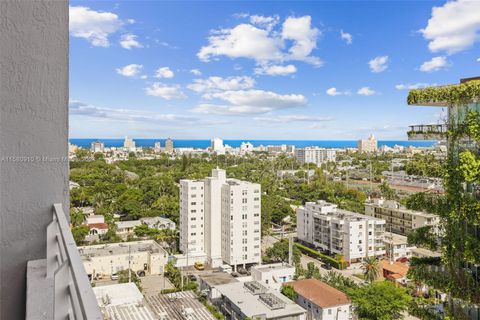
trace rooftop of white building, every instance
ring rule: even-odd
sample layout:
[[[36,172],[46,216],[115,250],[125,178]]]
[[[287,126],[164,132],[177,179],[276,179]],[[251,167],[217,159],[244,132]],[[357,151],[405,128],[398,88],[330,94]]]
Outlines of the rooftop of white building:
[[[269,319],[273,319],[285,317],[292,315],[305,314],[306,310],[301,307],[280,293],[266,287],[256,281],[249,282],[238,282],[217,286],[216,288],[222,295],[226,297],[240,309],[243,314],[254,319],[256,315]]]
[[[320,200],[316,202],[307,202],[304,207],[304,208],[315,211],[320,215],[328,217],[346,220],[355,221],[353,220],[359,221],[363,221],[370,220],[368,221],[386,222],[382,219],[373,217],[338,208],[337,205],[327,202],[323,200]]]
[[[125,242],[104,244],[78,247],[78,250],[82,259],[88,259],[89,257],[93,257],[115,255],[122,255],[130,253],[144,252],[157,253],[162,253],[166,255],[167,253],[158,243],[152,240],[146,240],[140,241]]]
[[[274,263],[272,264],[258,265],[251,268],[260,272],[267,272],[281,270],[288,270],[293,268],[295,268],[287,263]]]
[[[427,218],[434,218],[438,217],[437,215],[425,212],[412,210],[408,209],[404,206],[398,202],[394,200],[387,200],[379,198],[375,198],[365,202],[365,206],[371,206],[383,208],[388,209],[395,210],[398,212],[419,216]]]

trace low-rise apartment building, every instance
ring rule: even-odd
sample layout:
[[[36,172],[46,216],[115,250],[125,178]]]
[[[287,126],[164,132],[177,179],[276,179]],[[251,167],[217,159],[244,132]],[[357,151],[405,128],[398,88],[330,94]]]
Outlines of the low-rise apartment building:
[[[273,320],[306,320],[306,310],[279,292],[268,288],[256,281],[248,282],[235,282],[218,286],[216,288],[220,294],[220,298],[215,303],[221,312],[225,315],[225,319],[230,320],[242,320],[248,318],[252,319]]]
[[[146,240],[144,241],[138,241],[106,244],[78,247],[79,252],[86,272],[90,277],[94,278],[100,276],[108,276],[123,270],[128,270],[129,266],[134,272],[143,271],[147,274],[163,274],[164,268],[168,261],[168,254],[159,244],[152,240]]]
[[[413,230],[421,227],[430,226],[434,227],[435,230],[438,231],[439,217],[436,215],[424,212],[410,210],[396,201],[392,200],[378,199],[373,199],[365,202],[365,214],[374,217],[386,220],[386,230],[395,233],[402,235],[408,235]]]
[[[279,291],[284,283],[288,282],[293,280],[295,273],[295,267],[286,263],[276,263],[272,264],[261,265],[255,266],[250,269],[251,275],[254,280],[259,282],[266,286]]]
[[[297,232],[299,240],[324,251],[330,254],[340,254],[349,262],[356,262],[368,256],[381,256],[385,255],[385,246],[383,242],[383,238],[385,230],[385,220],[356,213],[340,209],[336,205],[322,200],[315,202],[308,202],[296,210],[297,216]]]
[[[394,261],[403,258],[412,258],[412,250],[416,249],[416,247],[408,244],[408,240],[406,236],[399,235],[394,233],[386,232],[384,238],[384,242],[386,250],[386,254],[390,259]]]
[[[332,287],[317,279],[305,279],[287,283],[286,285],[293,287],[293,288],[296,293],[296,303],[307,310],[307,319],[312,320],[351,320],[353,315],[351,302],[346,294]]]

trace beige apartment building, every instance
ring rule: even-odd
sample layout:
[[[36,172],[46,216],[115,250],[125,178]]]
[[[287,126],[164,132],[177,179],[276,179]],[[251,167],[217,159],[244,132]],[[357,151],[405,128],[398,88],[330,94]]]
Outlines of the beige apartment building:
[[[375,135],[371,134],[368,139],[364,139],[358,140],[358,145],[357,143],[358,151],[361,152],[367,152],[371,153],[372,152],[376,152],[378,148],[378,144],[377,139],[373,136]]]
[[[109,276],[122,270],[128,270],[129,266],[134,272],[143,271],[147,274],[163,274],[164,268],[168,261],[168,254],[159,244],[152,240],[146,240],[144,241],[138,241],[106,244],[78,247],[79,252],[86,272],[90,277],[103,276]]]
[[[424,212],[410,210],[396,201],[392,200],[378,199],[373,199],[365,202],[365,214],[374,217],[386,220],[386,231],[406,236],[413,230],[421,227],[432,226],[438,231],[439,217],[436,215]]]

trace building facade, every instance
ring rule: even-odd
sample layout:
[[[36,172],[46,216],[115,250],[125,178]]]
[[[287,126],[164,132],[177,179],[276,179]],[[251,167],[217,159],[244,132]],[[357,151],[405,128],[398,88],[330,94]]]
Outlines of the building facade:
[[[211,152],[214,152],[218,154],[224,154],[225,152],[225,148],[223,142],[223,140],[219,138],[215,138],[211,140],[211,144],[210,148]]]
[[[295,267],[286,263],[273,263],[275,264],[270,264],[254,266],[250,270],[253,280],[257,281],[270,288],[279,291],[284,283],[292,281],[295,275]]]
[[[168,254],[159,244],[152,240],[146,240],[144,241],[137,241],[122,243],[115,243],[78,247],[79,252],[86,272],[90,277],[107,276],[129,268],[134,272],[143,271],[148,274],[163,274],[164,268],[168,261]]]
[[[338,209],[336,205],[321,200],[317,202],[308,202],[296,210],[297,216],[297,229],[298,239],[310,245],[320,249],[330,254],[340,254],[349,262],[356,262],[368,256],[381,256],[385,255],[385,247],[383,241],[385,229],[385,220],[380,219],[344,210]]]
[[[91,143],[91,149],[90,147],[91,152],[96,153],[98,152],[103,153],[104,151],[104,143],[100,141],[96,141]]]
[[[386,220],[386,231],[406,236],[413,230],[422,227],[431,226],[438,232],[438,226],[440,221],[438,216],[436,215],[424,212],[410,210],[394,200],[374,199],[365,203],[365,214],[374,217]]]
[[[366,152],[370,153],[372,152],[376,152],[378,148],[378,143],[376,139],[373,134],[371,134],[368,139],[364,140],[364,139],[359,140],[357,146],[359,152]]]
[[[173,154],[174,150],[174,143],[172,139],[171,138],[167,138],[165,142],[165,148],[164,150],[166,153]]]
[[[207,263],[216,268],[224,263],[234,266],[260,263],[261,259],[260,253],[261,231],[260,219],[261,205],[261,185],[234,179],[227,179],[225,171],[220,169],[213,169],[212,176],[200,181],[186,180],[180,180],[180,249],[185,254],[205,252],[207,259]]]
[[[136,150],[136,146],[135,141],[127,136],[124,141],[124,150],[129,151],[134,151]]]
[[[329,162],[334,162],[336,159],[336,149],[329,149],[317,147],[304,147],[306,148],[296,149],[295,152],[295,156],[296,160],[302,164],[309,163],[313,163],[319,166],[324,163]]]

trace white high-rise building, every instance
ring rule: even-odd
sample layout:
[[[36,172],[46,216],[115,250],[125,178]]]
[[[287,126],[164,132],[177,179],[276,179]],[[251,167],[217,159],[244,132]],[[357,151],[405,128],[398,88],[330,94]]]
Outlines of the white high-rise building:
[[[218,267],[224,263],[235,266],[239,265],[256,264],[261,262],[261,188],[259,184],[233,179],[227,179],[225,170],[213,169],[212,176],[200,181],[186,180],[180,180],[180,249],[186,254],[188,245],[188,254],[204,252],[207,257],[207,263],[214,267]]]
[[[226,182],[226,174],[225,170],[217,169],[212,169],[212,176],[204,179],[205,189],[204,195],[205,201],[205,251],[209,264],[212,265],[218,266],[222,264],[222,250],[221,252],[222,235],[219,228],[222,222],[221,218],[222,202],[221,194],[222,192],[222,187]]]
[[[309,163],[313,163],[319,166],[324,163],[329,162],[334,162],[336,159],[336,149],[330,149],[322,148],[314,146],[315,147],[307,147],[295,150],[295,156],[296,160],[302,164]]]
[[[211,144],[210,148],[212,152],[216,152],[218,154],[224,154],[225,152],[225,148],[223,142],[223,140],[219,138],[215,138],[211,140]]]
[[[96,153],[98,152],[103,153],[104,151],[104,143],[100,141],[96,141],[91,143],[91,152]]]
[[[126,135],[124,142],[124,149],[128,151],[135,151],[136,149],[135,141],[127,136]]]
[[[158,141],[154,143],[154,151],[156,152],[160,152],[161,150],[161,143]]]
[[[297,208],[297,229],[298,239],[332,254],[338,254],[343,255],[346,261],[353,262],[357,261],[369,256],[381,256],[385,255],[384,235],[385,231],[385,220],[380,219],[336,208],[338,206],[321,200],[317,202],[308,202],[303,206]]]
[[[183,253],[200,253],[205,251],[204,238],[204,234],[205,230],[204,225],[204,181],[180,180],[180,194],[179,198],[180,202],[180,219],[179,223],[180,235],[180,241],[179,245],[180,249]]]

